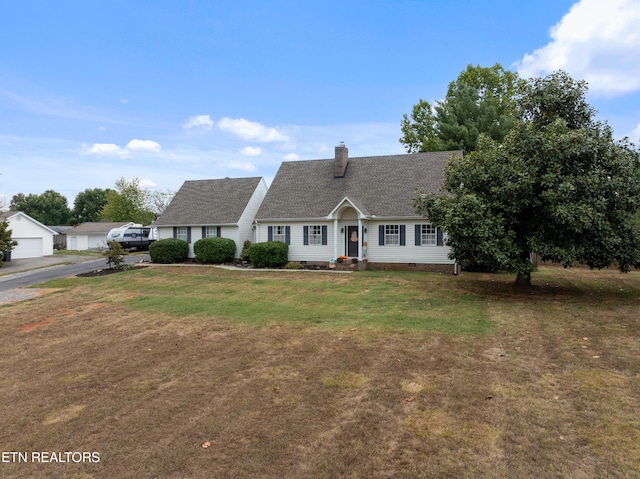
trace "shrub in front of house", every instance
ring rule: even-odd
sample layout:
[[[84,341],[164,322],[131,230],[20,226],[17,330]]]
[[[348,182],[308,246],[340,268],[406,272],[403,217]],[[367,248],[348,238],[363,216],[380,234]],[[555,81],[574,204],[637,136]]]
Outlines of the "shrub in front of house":
[[[215,264],[219,264],[233,261],[236,249],[236,245],[234,241],[227,238],[214,237],[210,238],[204,238],[199,240],[194,243],[194,252],[197,260],[203,263]]]
[[[161,239],[150,244],[149,249],[150,258],[153,263],[167,264],[183,262],[187,259],[189,251],[189,246],[187,242],[183,240],[172,238]]]
[[[241,260],[249,262],[250,260],[249,255],[249,251],[252,245],[251,241],[249,240],[245,240],[243,244],[243,248],[241,254]]]
[[[254,243],[249,250],[249,258],[252,264],[258,268],[280,268],[286,265],[288,261],[288,244],[281,242],[276,242],[272,241],[270,242]]]

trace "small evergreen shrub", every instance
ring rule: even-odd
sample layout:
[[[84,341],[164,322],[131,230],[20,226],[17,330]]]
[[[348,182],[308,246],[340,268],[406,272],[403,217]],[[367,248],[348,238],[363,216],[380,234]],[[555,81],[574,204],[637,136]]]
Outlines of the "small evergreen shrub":
[[[251,248],[252,244],[250,240],[245,240],[243,244],[243,248],[241,254],[241,260],[249,262],[250,261],[249,254],[249,249]]]
[[[161,239],[150,244],[149,249],[150,258],[153,263],[168,264],[181,262],[186,260],[189,252],[189,246],[187,242],[183,240],[172,238]]]
[[[108,247],[100,249],[101,254],[105,257],[106,261],[110,268],[121,269],[123,264],[125,260],[124,258],[127,253],[122,247],[121,243],[114,241],[108,241]]]
[[[252,264],[258,268],[280,268],[287,264],[288,260],[288,244],[281,242],[276,242],[272,241],[253,244],[249,250],[249,257]]]
[[[197,260],[203,263],[218,264],[234,261],[233,260],[235,256],[236,246],[234,241],[230,239],[218,237],[213,237],[211,238],[204,238],[199,240],[194,243],[194,252]]]
[[[295,262],[291,261],[293,262],[288,262],[284,267],[284,269],[288,269],[295,270],[304,269],[304,266],[298,262]]]

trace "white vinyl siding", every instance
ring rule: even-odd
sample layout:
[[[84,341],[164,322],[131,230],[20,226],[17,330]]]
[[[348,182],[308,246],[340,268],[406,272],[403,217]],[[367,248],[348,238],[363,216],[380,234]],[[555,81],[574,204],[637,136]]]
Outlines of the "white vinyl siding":
[[[427,247],[421,246],[422,227],[422,223],[415,221],[405,221],[398,224],[403,225],[406,233],[405,246],[396,246],[390,247],[380,244],[380,226],[398,223],[390,221],[382,223],[369,221],[368,226],[368,237],[367,258],[369,262],[386,263],[403,263],[407,264],[411,263],[422,264],[452,264],[456,261],[448,258],[450,248],[446,246],[442,246],[432,245]],[[415,234],[418,228],[420,232],[417,246]]]
[[[268,241],[268,230],[270,226],[274,227],[273,231],[275,234],[275,226],[289,226],[289,252],[288,257],[290,261],[310,261],[329,262],[333,257],[333,222],[320,226],[326,226],[327,236],[327,245],[316,245],[312,247],[305,245],[304,234],[305,228],[309,224],[295,223],[289,223],[285,225],[281,223],[268,223],[264,222],[258,226],[256,242],[264,242]]]

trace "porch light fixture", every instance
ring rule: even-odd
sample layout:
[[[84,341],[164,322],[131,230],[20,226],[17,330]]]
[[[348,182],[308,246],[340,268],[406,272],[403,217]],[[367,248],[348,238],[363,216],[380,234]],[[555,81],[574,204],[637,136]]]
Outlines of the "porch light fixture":
[[[344,233],[344,227],[341,228],[341,233]]]

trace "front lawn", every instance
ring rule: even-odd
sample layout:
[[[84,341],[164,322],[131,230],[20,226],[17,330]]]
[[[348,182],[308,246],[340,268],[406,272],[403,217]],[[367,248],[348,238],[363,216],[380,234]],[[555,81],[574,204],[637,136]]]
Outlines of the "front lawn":
[[[640,274],[545,267],[533,275],[534,287],[527,291],[512,289],[513,276],[463,273],[459,277],[411,272],[367,272],[363,273],[230,271],[209,267],[151,267],[102,277],[61,279],[46,284],[35,299],[0,306],[0,441],[2,452],[25,452],[29,459],[3,454],[0,477],[137,478],[172,477],[357,478],[443,478],[638,477],[640,473]],[[96,452],[99,459],[76,462],[63,452]],[[51,452],[57,452],[72,460],[51,462]],[[47,463],[32,453],[49,452]]]

